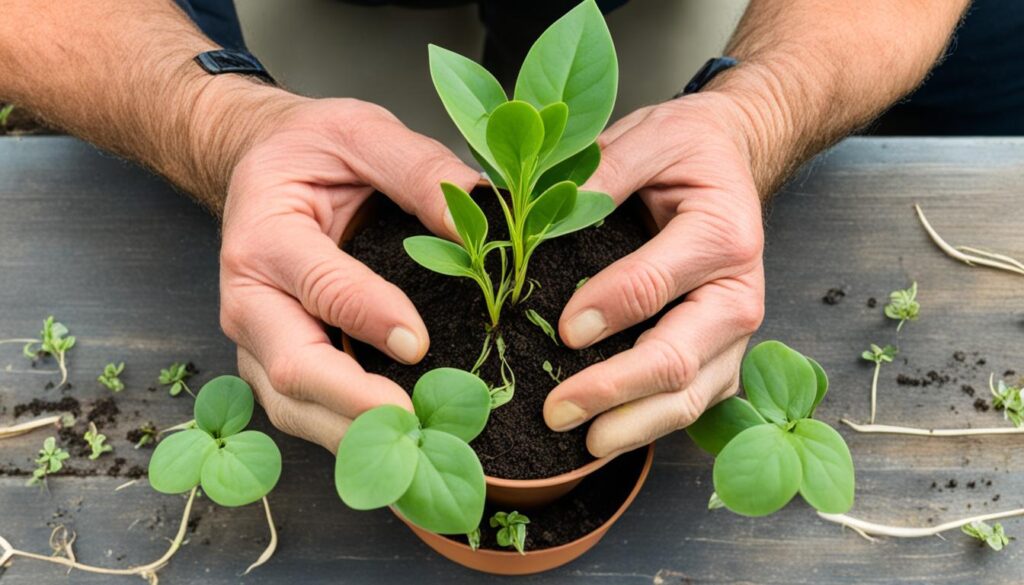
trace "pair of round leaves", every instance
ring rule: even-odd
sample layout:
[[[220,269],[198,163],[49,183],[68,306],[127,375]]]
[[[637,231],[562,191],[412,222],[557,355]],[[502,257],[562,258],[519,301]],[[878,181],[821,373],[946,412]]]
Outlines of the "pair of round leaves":
[[[262,432],[244,430],[250,421],[254,406],[252,390],[246,382],[236,376],[220,376],[206,383],[197,395],[194,407],[195,428],[174,433],[159,443],[149,463],[149,480],[154,489],[163,493],[175,494],[185,492],[200,484],[208,497],[219,505],[232,507],[245,505],[259,500],[274,488],[281,473],[281,455],[274,441]]]
[[[425,373],[416,383],[412,397],[415,414],[393,405],[384,405],[367,411],[355,419],[339,445],[335,473],[336,488],[343,502],[354,509],[367,510],[393,505],[405,518],[423,528],[439,534],[465,534],[477,527],[483,514],[486,486],[482,466],[468,443],[483,430],[490,412],[490,397],[486,384],[473,374],[453,368],[438,368]]]
[[[686,430],[700,447],[716,455],[713,476],[716,493],[727,507],[737,513],[750,516],[763,516],[781,509],[798,493],[817,510],[828,513],[844,513],[852,507],[854,496],[854,467],[847,445],[840,435],[827,424],[810,418],[828,389],[828,378],[818,363],[777,341],[766,341],[754,347],[744,359],[741,370],[743,386],[749,401],[734,397],[726,400],[711,408]]]

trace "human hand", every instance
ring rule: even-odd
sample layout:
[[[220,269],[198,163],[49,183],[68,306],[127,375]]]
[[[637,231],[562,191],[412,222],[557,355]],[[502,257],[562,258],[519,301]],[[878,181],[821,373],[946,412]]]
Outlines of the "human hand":
[[[384,108],[356,100],[297,100],[272,130],[255,142],[233,170],[224,211],[220,285],[222,329],[238,346],[239,372],[251,384],[275,428],[319,444],[334,452],[349,422],[365,410],[387,402],[412,409],[407,393],[391,380],[365,372],[353,358],[332,346],[323,325],[335,326],[404,363],[417,363],[426,353],[430,341],[424,324],[410,300],[397,288],[339,249],[338,242],[352,217],[374,189],[384,193],[440,236],[455,238],[439,183],[443,179],[470,190],[480,176],[439,143],[411,131]]]
[[[655,315],[668,304],[685,295],[685,299],[665,313],[654,327],[644,332],[632,348],[569,377],[549,394],[544,409],[545,422],[555,430],[569,430],[596,416],[586,439],[589,451],[599,457],[635,448],[692,423],[705,409],[737,391],[739,366],[748,340],[763,320],[764,298],[762,208],[752,176],[746,143],[734,118],[740,115],[726,99],[708,92],[637,110],[608,129],[601,135],[602,163],[585,188],[608,193],[619,203],[635,191],[649,209],[660,231],[651,241],[589,279],[568,302],[559,320],[559,332],[568,347],[583,348]]]

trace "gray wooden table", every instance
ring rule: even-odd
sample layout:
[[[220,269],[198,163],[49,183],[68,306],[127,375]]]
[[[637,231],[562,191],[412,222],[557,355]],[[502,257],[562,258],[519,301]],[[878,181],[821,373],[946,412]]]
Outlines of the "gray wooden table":
[[[818,359],[832,376],[832,390],[819,412],[833,424],[841,416],[866,419],[871,370],[858,356],[868,344],[893,342],[894,325],[881,316],[888,291],[919,281],[923,318],[904,327],[901,359],[884,371],[880,385],[880,422],[922,426],[1003,425],[998,413],[976,411],[961,385],[971,385],[984,395],[989,371],[1024,370],[1024,280],[1012,275],[968,267],[946,258],[931,244],[913,216],[912,202],[921,202],[937,229],[954,243],[979,244],[1024,256],[1024,139],[852,139],[822,157],[780,197],[769,220],[767,317],[759,338],[779,338]],[[0,139],[0,338],[32,336],[52,312],[80,339],[70,358],[72,395],[87,405],[109,393],[93,381],[105,362],[126,360],[127,390],[116,396],[121,418],[107,433],[126,466],[146,464],[151,451],[133,449],[124,433],[149,420],[162,427],[190,418],[191,399],[148,391],[160,368],[175,360],[193,360],[202,370],[197,382],[235,369],[233,347],[217,328],[217,224],[200,209],[149,174],[67,138]],[[707,512],[711,461],[679,433],[660,442],[654,468],[642,495],[599,546],[580,560],[552,573],[518,579],[525,583],[1020,583],[1024,572],[1024,541],[994,555],[955,531],[939,538],[871,543],[820,519],[801,501],[766,519],[745,519],[725,511]],[[487,578],[437,557],[386,511],[355,513],[339,503],[332,482],[333,460],[327,452],[272,431],[282,448],[285,472],[271,499],[281,531],[281,545],[272,561],[246,578],[238,575],[261,551],[267,539],[260,508],[220,509],[203,500],[197,506],[199,521],[185,546],[161,574],[161,583],[400,583],[415,582],[478,583]],[[858,472],[856,515],[873,521],[928,525],[968,514],[1024,506],[1024,466],[1017,437],[934,439],[857,435],[844,428]],[[52,524],[63,523],[77,531],[78,558],[100,564],[123,565],[149,562],[161,554],[174,531],[184,498],[157,494],[143,481],[116,492],[124,477],[54,477],[47,493],[24,486],[24,476],[0,477],[0,534],[22,548],[45,552]],[[12,422],[14,404],[60,395],[42,388],[52,376],[31,371],[16,344],[0,346],[0,425]],[[19,560],[0,577],[0,584],[110,583],[112,578],[78,573],[67,576],[58,567]],[[0,470],[29,469],[46,430],[0,443]],[[919,377],[932,369],[951,380],[923,387],[897,385],[897,374]],[[846,296],[835,306],[821,302],[829,288],[843,288]],[[1007,530],[1024,538],[1024,522],[1010,520]]]

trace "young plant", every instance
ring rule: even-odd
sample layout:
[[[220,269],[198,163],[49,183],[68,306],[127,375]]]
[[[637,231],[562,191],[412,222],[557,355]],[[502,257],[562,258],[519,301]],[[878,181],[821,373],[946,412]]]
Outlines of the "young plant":
[[[104,434],[99,433],[94,422],[90,422],[87,430],[84,434],[84,439],[88,444],[91,451],[88,459],[96,460],[104,453],[113,451],[113,447],[104,443],[107,438]]]
[[[1009,544],[1010,539],[1005,533],[1002,524],[997,522],[990,526],[990,525],[983,521],[975,521],[965,525],[961,528],[962,532],[980,541],[982,544],[987,545],[994,551],[1001,551],[1005,546]]]
[[[810,505],[822,512],[837,514],[850,510],[854,499],[854,466],[847,446],[841,435],[828,425],[811,417],[828,389],[828,379],[820,364],[777,341],[765,341],[751,349],[741,364],[741,380],[748,400],[733,397],[721,402],[707,411],[686,430],[698,446],[716,456],[713,472],[714,490],[724,506],[737,513],[748,516],[768,515],[782,508],[799,492]]]
[[[261,431],[244,430],[250,421],[254,405],[252,390],[246,382],[234,376],[220,376],[206,383],[199,392],[193,407],[196,427],[171,434],[159,443],[149,463],[149,481],[153,488],[162,493],[175,494],[188,492],[200,484],[204,493],[217,504],[228,507],[243,506],[260,500],[276,486],[281,470],[281,455],[273,440]]]
[[[35,461],[37,467],[33,472],[32,476],[25,484],[30,486],[45,483],[47,476],[60,470],[63,466],[62,462],[70,457],[69,453],[56,445],[56,441],[54,437],[49,437],[44,440],[42,449],[39,450],[39,455]]]
[[[341,500],[352,509],[363,510],[392,506],[409,521],[427,530],[441,534],[470,534],[479,526],[483,513],[486,487],[483,470],[475,452],[468,444],[483,430],[491,409],[491,399],[486,384],[471,373],[451,368],[440,368],[426,372],[416,383],[412,396],[415,414],[395,405],[384,405],[366,411],[352,422],[338,448],[335,472],[335,484]]]
[[[918,320],[920,305],[916,300],[917,292],[917,283],[913,282],[910,288],[903,290],[897,290],[890,293],[890,301],[884,308],[885,315],[890,319],[899,321],[897,328],[898,333],[906,321]]]
[[[557,333],[552,325],[538,313],[532,309],[528,309],[524,312],[528,320],[542,330],[554,343],[557,347],[561,345],[559,341]]]
[[[496,535],[496,539],[499,546],[506,547],[513,547],[521,554],[525,554],[525,540],[527,532],[526,526],[530,521],[528,517],[515,511],[509,513],[503,512],[496,512],[489,520],[489,525],[493,528],[500,528]]]
[[[898,351],[894,346],[887,345],[883,348],[871,343],[869,351],[862,352],[861,358],[867,361],[873,362],[875,365],[871,389],[870,423],[874,424],[876,416],[877,392],[878,381],[881,367],[883,363],[891,363]]]
[[[68,328],[61,323],[55,321],[52,315],[45,318],[39,339],[27,340],[23,348],[23,353],[28,359],[35,360],[47,356],[52,356],[56,358],[62,376],[58,387],[62,386],[67,382],[68,374],[66,363],[66,354],[75,344],[76,340],[75,336],[70,336]]]
[[[123,372],[125,365],[123,361],[118,364],[108,363],[104,368],[103,372],[97,379],[98,382],[113,392],[121,392],[125,387],[119,376]]]
[[[152,423],[147,423],[138,428],[138,433],[134,448],[139,449],[145,446],[156,442],[158,431]]]
[[[562,371],[560,367],[556,371],[554,367],[550,361],[546,360],[542,362],[542,368],[556,384],[560,384],[562,380]]]
[[[170,396],[177,396],[183,390],[194,397],[196,397],[187,384],[186,380],[191,377],[193,373],[187,364],[179,362],[174,362],[167,369],[162,369],[158,378],[158,382],[163,385],[170,386],[169,390]]]
[[[1022,388],[1017,387],[1006,384],[1003,380],[999,380],[997,384],[994,381],[994,374],[990,374],[989,383],[990,391],[993,397],[993,407],[998,410],[1002,410],[1005,419],[1013,423],[1015,427],[1020,427],[1024,426],[1024,397],[1022,397]]]
[[[470,278],[481,287],[490,319],[490,328],[497,327],[504,302],[518,303],[522,299],[528,263],[540,243],[597,224],[615,208],[612,199],[605,194],[578,190],[600,163],[600,151],[595,141],[610,117],[617,89],[617,61],[611,37],[601,12],[594,0],[586,0],[550,26],[535,42],[522,64],[511,102],[497,80],[485,69],[470,59],[434,45],[429,46],[430,73],[443,105],[488,176],[502,210],[509,240],[487,242],[488,220],[471,196],[455,185],[442,182],[442,190],[461,240],[460,244],[429,236],[410,237],[403,243],[408,254],[420,265],[441,274]],[[501,261],[495,284],[486,267],[486,256],[498,249]]]

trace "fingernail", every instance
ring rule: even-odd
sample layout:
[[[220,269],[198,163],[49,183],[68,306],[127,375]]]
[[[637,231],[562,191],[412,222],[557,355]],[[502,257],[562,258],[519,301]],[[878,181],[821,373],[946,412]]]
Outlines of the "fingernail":
[[[547,420],[549,427],[556,431],[566,430],[577,425],[586,419],[586,412],[575,404],[569,401],[563,401],[555,404],[550,411]]]
[[[449,231],[453,235],[458,235],[457,229],[455,225],[453,217],[450,209],[446,209],[443,220],[444,224]]]
[[[401,326],[392,329],[389,333],[386,340],[386,345],[391,352],[400,360],[407,363],[416,363],[421,357],[421,344],[419,338],[411,331]]]
[[[607,328],[607,324],[605,319],[600,311],[595,309],[588,309],[574,316],[568,323],[566,332],[567,336],[566,342],[572,347],[584,347],[595,341]]]

